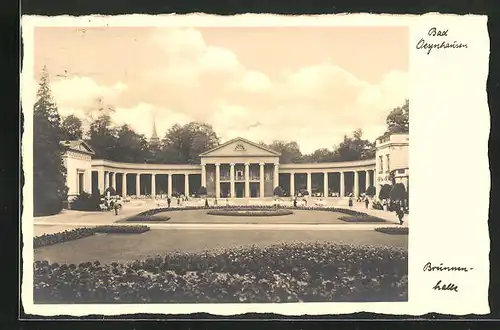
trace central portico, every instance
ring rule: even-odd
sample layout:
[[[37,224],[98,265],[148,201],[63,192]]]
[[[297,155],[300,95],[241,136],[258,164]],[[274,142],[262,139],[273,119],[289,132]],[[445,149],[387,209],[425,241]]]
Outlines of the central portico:
[[[268,197],[273,195],[274,188],[279,185],[279,161],[280,153],[250,141],[243,138],[235,138],[217,147],[200,154],[201,160],[201,184],[206,187],[208,196],[213,197]]]

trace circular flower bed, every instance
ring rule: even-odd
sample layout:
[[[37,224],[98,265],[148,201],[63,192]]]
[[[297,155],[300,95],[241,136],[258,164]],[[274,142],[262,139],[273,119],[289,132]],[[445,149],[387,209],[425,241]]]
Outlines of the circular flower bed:
[[[102,264],[97,261],[68,265],[38,261],[34,262],[34,299],[36,303],[178,303],[182,302],[201,303],[235,303],[239,302],[256,303],[306,302],[403,301],[408,299],[408,255],[405,250],[389,247],[323,243],[296,243],[270,246],[211,250],[197,253],[172,253],[124,264],[118,263]]]
[[[208,215],[231,216],[261,216],[265,217],[272,216],[281,216],[293,214],[293,211],[286,209],[280,209],[276,208],[276,209],[265,208],[261,209],[255,208],[229,208],[225,209],[214,209],[206,212]]]

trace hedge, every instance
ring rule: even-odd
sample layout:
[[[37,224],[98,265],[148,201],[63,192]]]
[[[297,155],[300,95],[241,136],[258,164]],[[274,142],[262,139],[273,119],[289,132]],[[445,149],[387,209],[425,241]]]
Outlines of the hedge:
[[[199,253],[174,253],[136,261],[128,264],[115,263],[102,265],[98,261],[67,265],[50,264],[46,261],[37,261],[34,265],[34,303],[211,303],[218,302],[235,303],[240,302],[255,303],[300,302],[407,301],[408,279],[407,251],[398,248],[335,244],[331,243],[296,243],[276,245],[264,248],[255,247],[212,250]]]
[[[378,217],[365,214],[361,215],[349,216],[342,216],[338,218],[341,220],[347,222],[387,222],[386,220]]]
[[[50,234],[46,234],[39,236],[33,238],[33,247],[36,248],[44,246],[51,245],[79,239],[91,236],[97,233],[105,233],[132,234],[136,234],[143,233],[151,229],[147,226],[140,225],[142,226],[99,226],[91,228],[79,228],[62,232]]]
[[[375,231],[387,234],[394,235],[408,235],[409,233],[409,228],[407,227],[377,227],[379,228],[375,228]]]

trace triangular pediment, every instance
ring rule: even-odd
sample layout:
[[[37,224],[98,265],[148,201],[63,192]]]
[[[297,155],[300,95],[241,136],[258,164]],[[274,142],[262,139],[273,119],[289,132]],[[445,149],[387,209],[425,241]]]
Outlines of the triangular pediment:
[[[61,141],[61,144],[67,148],[71,150],[86,153],[93,155],[95,154],[95,152],[89,144],[82,140],[72,140],[70,141]]]
[[[202,157],[223,156],[274,156],[272,157],[280,156],[280,153],[262,146],[258,144],[242,138],[235,138],[221,145],[199,155]]]

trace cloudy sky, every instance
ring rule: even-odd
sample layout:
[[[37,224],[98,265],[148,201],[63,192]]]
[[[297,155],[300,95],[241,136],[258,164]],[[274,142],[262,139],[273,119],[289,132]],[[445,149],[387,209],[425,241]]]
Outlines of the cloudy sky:
[[[154,116],[160,136],[175,123],[184,124],[193,120],[206,122],[212,125],[223,141],[239,136],[255,141],[294,140],[299,143],[303,152],[310,152],[318,148],[330,148],[357,127],[364,129],[366,138],[373,139],[385,130],[385,118],[391,109],[402,104],[408,96],[408,75],[409,57],[407,28],[390,27],[384,28],[347,27],[247,28],[90,28],[84,29],[42,27],[35,30],[35,71],[38,75],[44,65],[48,67],[53,94],[62,115],[74,114],[79,115],[96,104],[96,99],[101,98],[117,110],[112,119],[118,124],[129,123],[137,132],[150,136]]]

